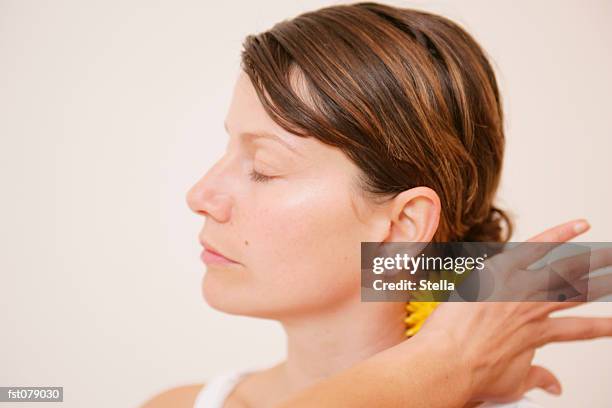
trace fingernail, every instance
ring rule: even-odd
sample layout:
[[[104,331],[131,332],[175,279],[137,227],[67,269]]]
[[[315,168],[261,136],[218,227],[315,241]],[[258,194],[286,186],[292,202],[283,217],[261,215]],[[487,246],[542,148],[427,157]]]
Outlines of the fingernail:
[[[588,223],[584,221],[580,221],[574,225],[574,230],[576,233],[580,233],[585,231],[588,229],[589,225]]]
[[[559,395],[561,392],[561,390],[559,386],[555,384],[556,385],[552,385],[544,389],[548,392],[555,395]]]

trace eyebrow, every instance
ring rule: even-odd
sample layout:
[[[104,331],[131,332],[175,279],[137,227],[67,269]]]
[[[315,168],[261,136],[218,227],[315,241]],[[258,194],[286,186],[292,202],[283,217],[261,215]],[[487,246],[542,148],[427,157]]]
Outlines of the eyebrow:
[[[244,132],[239,135],[247,135],[257,137],[261,137],[271,139],[276,141],[280,143],[286,147],[293,152],[300,156],[303,156],[296,148],[286,141],[282,139],[282,138],[275,134],[263,131],[256,132]],[[225,131],[229,134],[231,133],[228,128],[227,124],[224,120],[224,125]]]

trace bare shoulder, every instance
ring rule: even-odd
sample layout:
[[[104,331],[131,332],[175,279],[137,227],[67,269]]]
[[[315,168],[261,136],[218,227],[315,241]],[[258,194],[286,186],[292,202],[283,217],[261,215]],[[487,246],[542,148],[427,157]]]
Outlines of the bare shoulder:
[[[180,386],[168,389],[154,396],[145,402],[140,408],[193,408],[197,395],[205,385],[203,384],[190,384],[188,385]]]

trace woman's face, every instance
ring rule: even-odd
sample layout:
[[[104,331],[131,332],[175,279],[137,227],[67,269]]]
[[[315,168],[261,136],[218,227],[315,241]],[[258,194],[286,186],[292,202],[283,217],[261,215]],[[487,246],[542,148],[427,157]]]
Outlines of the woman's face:
[[[326,145],[312,137],[305,138],[289,133],[273,121],[265,111],[248,76],[242,71],[236,83],[226,122],[229,137],[226,152],[188,192],[187,201],[192,210],[205,216],[205,223],[199,238],[239,264],[224,265],[208,264],[203,280],[203,296],[212,307],[230,313],[279,319],[324,310],[360,296],[360,242],[370,240],[372,211],[355,193],[352,187],[359,170],[339,149]],[[264,181],[253,180],[249,175],[252,170],[272,179]]]

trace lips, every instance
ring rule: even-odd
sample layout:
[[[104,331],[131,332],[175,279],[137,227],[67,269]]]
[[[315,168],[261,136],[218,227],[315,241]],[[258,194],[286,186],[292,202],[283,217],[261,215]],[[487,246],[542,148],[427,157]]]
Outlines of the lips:
[[[202,257],[205,263],[238,263],[238,262],[226,256],[207,242],[202,239],[201,243],[204,249],[202,253]]]

